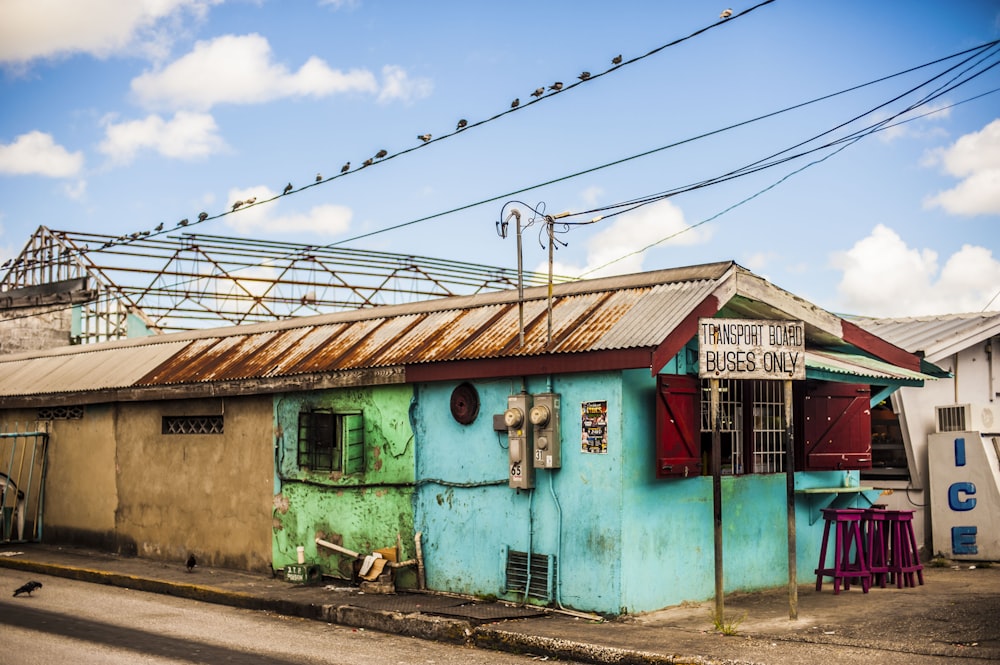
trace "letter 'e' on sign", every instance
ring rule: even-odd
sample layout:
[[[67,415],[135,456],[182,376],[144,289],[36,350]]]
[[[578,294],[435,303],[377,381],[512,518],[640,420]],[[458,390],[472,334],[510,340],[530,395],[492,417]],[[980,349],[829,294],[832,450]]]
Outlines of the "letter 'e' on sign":
[[[804,322],[798,321],[756,320],[719,318],[701,318],[699,322],[698,334],[699,350],[699,377],[713,379],[749,379],[804,380],[806,376],[805,367],[805,335]]]

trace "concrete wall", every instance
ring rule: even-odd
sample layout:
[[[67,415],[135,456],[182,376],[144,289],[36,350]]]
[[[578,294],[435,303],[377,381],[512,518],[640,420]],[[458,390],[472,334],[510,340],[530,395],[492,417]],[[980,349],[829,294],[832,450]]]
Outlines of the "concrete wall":
[[[0,354],[11,354],[66,346],[70,344],[72,325],[72,310],[68,307],[56,305],[54,306],[17,308],[0,312]]]
[[[116,524],[118,538],[132,540],[140,556],[181,562],[192,552],[205,564],[246,570],[270,570],[270,498],[273,474],[271,434],[273,428],[271,400],[267,395],[250,397],[119,404],[113,433],[118,445],[113,468],[117,469],[118,501]],[[185,416],[224,415],[224,434],[162,434],[161,420],[164,415]]]
[[[274,436],[276,475],[273,480],[272,535],[273,565],[276,570],[296,562],[296,547],[305,546],[307,562],[319,564],[324,574],[351,579],[353,560],[315,544],[318,537],[363,554],[397,544],[397,534],[402,542],[404,560],[415,556],[413,520],[414,464],[415,447],[408,415],[412,393],[411,386],[400,385],[279,395],[273,400]],[[298,413],[307,408],[331,408],[337,411],[361,411],[364,417],[366,458],[364,473],[347,475],[301,471],[298,467],[296,455]],[[401,569],[396,582],[402,587],[416,584],[413,572]]]

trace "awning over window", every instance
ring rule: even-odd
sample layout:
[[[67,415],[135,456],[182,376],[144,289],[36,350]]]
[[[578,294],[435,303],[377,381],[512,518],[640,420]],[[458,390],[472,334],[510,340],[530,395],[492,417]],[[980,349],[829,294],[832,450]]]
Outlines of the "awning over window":
[[[919,386],[928,380],[935,380],[941,376],[947,376],[947,372],[935,373],[926,373],[909,370],[863,354],[838,351],[813,349],[806,352],[806,361],[807,377],[825,380],[915,386]],[[922,369],[928,370],[929,363],[922,364]]]

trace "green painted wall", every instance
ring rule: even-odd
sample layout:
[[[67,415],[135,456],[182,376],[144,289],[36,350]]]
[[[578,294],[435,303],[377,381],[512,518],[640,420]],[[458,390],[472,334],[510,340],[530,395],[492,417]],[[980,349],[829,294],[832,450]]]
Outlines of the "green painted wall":
[[[415,447],[408,417],[413,387],[395,385],[276,395],[274,403],[275,482],[272,529],[273,567],[278,570],[297,561],[297,547],[303,545],[307,562],[318,564],[324,574],[350,579],[352,575],[352,559],[315,544],[318,537],[363,554],[397,544],[397,535],[401,538],[404,560],[415,556],[413,518],[414,468]],[[310,408],[329,408],[339,412],[361,412],[364,418],[365,470],[357,474],[323,473],[300,470],[297,464],[297,430],[299,413]],[[411,571],[401,569],[396,582],[403,586],[412,585],[415,578]]]

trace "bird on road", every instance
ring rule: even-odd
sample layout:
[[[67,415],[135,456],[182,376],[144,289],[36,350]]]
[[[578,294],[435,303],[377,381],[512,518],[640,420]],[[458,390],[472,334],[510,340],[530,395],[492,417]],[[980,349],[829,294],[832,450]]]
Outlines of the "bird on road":
[[[283,195],[287,194],[288,193],[293,190],[293,185],[289,182],[285,187],[283,191]]]
[[[729,18],[732,14],[732,9],[728,8],[724,10],[723,10],[718,18],[723,19]]]
[[[25,593],[30,596],[32,592],[43,587],[42,583],[33,580],[29,581],[14,591],[13,596],[16,597],[20,594]]]
[[[193,570],[197,565],[196,557],[192,554],[190,554],[186,562],[187,573],[193,572]]]

